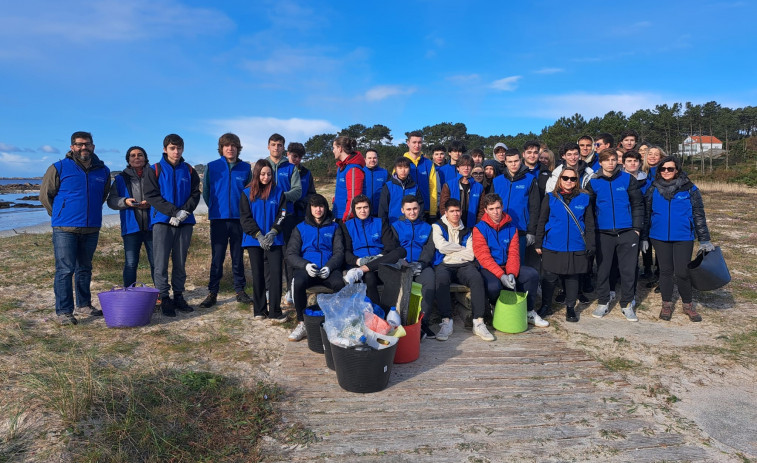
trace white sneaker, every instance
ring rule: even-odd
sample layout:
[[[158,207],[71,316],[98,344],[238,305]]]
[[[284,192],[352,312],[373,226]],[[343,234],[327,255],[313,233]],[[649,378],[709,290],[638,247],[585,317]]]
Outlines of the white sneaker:
[[[636,316],[634,308],[635,308],[635,300],[632,300],[630,304],[626,307],[621,309],[622,312],[628,321],[634,322],[638,322],[638,317]]]
[[[441,323],[439,332],[436,335],[436,339],[440,341],[446,341],[453,332],[453,320],[449,318],[443,318]]]
[[[292,290],[294,282],[294,278],[291,283],[291,285],[288,291],[286,292],[285,299],[288,304],[293,304],[293,301]]]
[[[610,298],[608,302],[608,305],[613,301],[616,299],[616,292],[614,291],[610,291],[609,294]]]
[[[592,317],[597,318],[603,318],[609,311],[609,303],[607,304],[598,304],[596,308],[592,313]],[[613,294],[611,291],[611,295]]]
[[[307,334],[304,322],[299,322],[293,331],[289,334],[288,339],[289,341],[296,342],[301,340],[305,338]]]
[[[480,337],[483,341],[494,341],[494,337],[488,330],[486,326],[483,321],[483,318],[478,318],[473,321],[473,333]]]
[[[533,310],[527,312],[527,317],[528,323],[538,327],[547,327],[550,325],[549,322],[543,319]]]

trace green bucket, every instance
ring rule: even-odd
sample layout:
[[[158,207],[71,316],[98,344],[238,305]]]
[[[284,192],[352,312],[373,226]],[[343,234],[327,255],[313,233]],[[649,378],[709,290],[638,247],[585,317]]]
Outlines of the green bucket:
[[[511,333],[520,333],[526,331],[528,326],[527,319],[527,302],[526,304],[527,293],[521,293],[502,289],[495,307],[493,318],[493,327],[500,332]]]

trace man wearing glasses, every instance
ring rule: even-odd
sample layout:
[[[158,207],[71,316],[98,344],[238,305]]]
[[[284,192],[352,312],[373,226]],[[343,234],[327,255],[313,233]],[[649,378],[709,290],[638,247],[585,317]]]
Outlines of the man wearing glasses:
[[[62,325],[78,324],[74,314],[74,287],[72,280],[75,284],[76,306],[77,313],[93,316],[102,316],[102,311],[94,308],[91,304],[90,286],[92,269],[92,258],[97,246],[102,219],[102,205],[106,201],[110,187],[110,171],[94,152],[93,136],[87,132],[75,132],[71,137],[70,150],[63,159],[50,166],[44,175],[40,189],[40,201],[51,216],[52,236],[56,268],[54,281],[55,309],[58,321]]]
[[[592,170],[596,172],[600,170],[599,161],[599,157],[598,153],[600,153],[604,150],[610,148],[614,148],[614,138],[611,134],[607,133],[602,133],[594,140],[594,157],[592,162],[586,161],[592,169]]]

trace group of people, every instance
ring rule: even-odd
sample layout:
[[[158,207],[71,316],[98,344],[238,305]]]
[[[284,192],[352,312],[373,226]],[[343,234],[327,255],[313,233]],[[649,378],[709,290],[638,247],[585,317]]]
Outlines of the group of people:
[[[473,332],[485,341],[495,340],[483,321],[503,290],[526,292],[528,323],[546,328],[555,290],[560,286],[568,322],[577,322],[576,302],[588,302],[596,258],[597,306],[591,315],[604,318],[618,289],[622,314],[630,321],[638,321],[635,311],[639,253],[643,254],[643,278],[651,278],[654,248],[663,303],[659,318],[670,321],[673,311],[673,283],[678,285],[684,311],[694,322],[702,319],[693,307],[687,267],[695,238],[705,252],[711,249],[701,196],[675,158],[665,156],[660,148],[639,142],[634,131],[625,131],[617,148],[611,135],[587,136],[559,148],[559,159],[537,141],[526,142],[521,151],[499,142],[493,149],[493,159],[485,160],[482,149],[468,153],[461,142],[432,147],[430,159],[423,155],[423,133],[408,133],[408,152],[394,161],[391,173],[378,166],[378,151],[357,152],[355,139],[339,135],[332,146],[337,168],[335,193],[331,202],[316,191],[312,173],[300,163],[306,151],[301,143],[286,144],[283,136],[274,133],[268,140],[269,156],[252,164],[239,159],[242,148],[239,137],[229,132],[218,140],[219,158],[207,164],[203,179],[182,157],[184,142],[176,133],[164,137],[162,160],[150,166],[145,149],[134,145],[126,153],[127,167],[111,182],[109,169],[95,156],[92,135],[78,131],[71,136],[71,151],[46,171],[39,196],[52,218],[56,266],[55,285],[56,313],[61,324],[77,323],[74,312],[102,316],[90,303],[91,262],[100,229],[102,202],[120,211],[125,257],[123,277],[125,287],[135,282],[141,247],[145,245],[154,283],[160,294],[159,308],[166,317],[194,310],[183,297],[186,276],[185,263],[195,221],[193,213],[203,195],[210,220],[211,261],[207,296],[199,305],[207,309],[217,303],[226,252],[230,252],[236,301],[253,305],[253,318],[280,323],[287,319],[281,305],[293,304],[299,322],[288,338],[297,342],[305,337],[304,316],[308,288],[319,284],[337,292],[348,283],[365,282],[370,301],[388,311],[381,303],[379,267],[384,263],[406,267],[422,287],[422,336],[446,341],[453,332],[450,284],[457,282],[470,288]],[[247,295],[243,252],[246,248],[251,268],[253,296]],[[442,320],[436,334],[428,322],[434,306]],[[541,306],[535,303],[541,285]]]

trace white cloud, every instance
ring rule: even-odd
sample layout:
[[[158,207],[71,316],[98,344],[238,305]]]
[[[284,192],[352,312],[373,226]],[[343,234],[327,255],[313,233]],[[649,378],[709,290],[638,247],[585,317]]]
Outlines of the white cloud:
[[[518,82],[523,76],[511,76],[501,79],[495,81],[490,84],[490,88],[503,91],[514,91],[517,87]]]
[[[561,73],[565,71],[563,68],[543,68],[538,70],[534,71],[535,74],[552,74]]]
[[[657,105],[668,100],[661,95],[650,93],[637,92],[637,93],[596,94],[588,93],[575,93],[560,95],[547,95],[535,98],[525,105],[526,111],[530,116],[556,119],[563,116],[568,116],[578,113],[587,118],[602,116],[610,111],[622,111],[627,116],[640,109],[653,108]]]
[[[20,151],[18,147],[14,145],[4,143],[0,142],[0,151],[12,152],[16,152]]]
[[[417,88],[395,85],[380,85],[367,90],[364,96],[365,100],[370,101],[380,101],[393,96],[402,95],[409,95],[415,92]]]
[[[219,133],[232,132],[239,136],[243,145],[242,158],[248,161],[253,161],[268,156],[267,147],[268,139],[272,133],[278,133],[285,137],[287,143],[294,142],[305,143],[311,136],[323,133],[337,133],[340,129],[327,120],[293,118],[285,119],[251,116],[237,118],[212,120],[208,121],[211,129],[210,133],[215,136]]]
[[[48,166],[41,166],[44,159],[36,159],[32,157],[4,152],[0,152],[0,172],[2,172],[2,176],[13,177],[22,177],[41,176]]]
[[[38,148],[39,153],[40,152],[54,154],[60,153],[59,149],[54,147],[50,145],[44,145]]]

